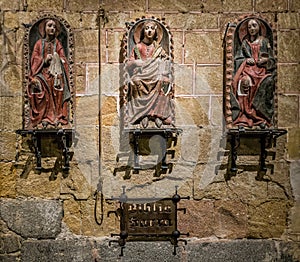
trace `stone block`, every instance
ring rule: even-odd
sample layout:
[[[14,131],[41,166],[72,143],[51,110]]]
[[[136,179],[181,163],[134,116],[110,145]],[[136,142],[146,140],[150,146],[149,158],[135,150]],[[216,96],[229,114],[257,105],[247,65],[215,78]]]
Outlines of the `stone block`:
[[[214,12],[219,12],[217,11],[222,10],[225,12],[248,12],[252,11],[253,5],[252,7],[252,2],[249,0],[245,1],[241,0],[235,0],[231,1],[220,1],[222,2],[216,1],[210,1],[203,4],[204,6],[203,10],[205,11]]]
[[[117,31],[107,31],[107,39],[106,50],[109,64],[110,63],[116,63],[120,62],[120,50],[121,42],[123,38],[123,33],[124,35],[125,29],[123,32]]]
[[[280,127],[289,128],[294,127],[298,127],[299,123],[299,96],[295,95],[279,95],[278,98],[278,126]]]
[[[173,11],[178,11],[183,13],[194,10],[192,11],[200,11],[201,9],[201,5],[199,5],[198,1],[191,1],[187,3],[187,2],[183,0],[179,0],[175,2],[170,0],[163,1],[155,0],[150,0],[149,3],[149,10],[152,11],[166,11],[164,10]]]
[[[125,29],[126,27],[125,22],[128,22],[132,20],[132,19],[129,12],[109,12],[108,14],[107,12],[108,18],[108,22],[104,25],[108,28],[120,28]],[[136,15],[136,12],[134,12],[133,15]],[[106,7],[105,10],[107,10]],[[144,13],[143,14],[144,16]]]
[[[21,257],[21,261],[31,262],[48,261],[71,261],[76,262],[87,261],[91,261],[95,260],[93,256],[92,247],[92,242],[85,240],[76,240],[70,239],[72,240],[28,240],[24,241],[22,248]]]
[[[177,29],[186,30],[209,29],[217,29],[218,27],[218,16],[217,16],[213,14],[203,13],[199,14],[185,13],[180,13],[175,15],[173,14],[168,14],[164,15],[166,23],[171,27],[171,32],[173,28],[174,29],[179,30]]]
[[[288,130],[287,138],[288,136],[287,146],[288,154],[288,158],[292,160],[296,160],[300,159],[300,128],[292,128]]]
[[[75,52],[76,61],[79,62],[79,61],[83,62],[94,63],[98,63],[98,51],[99,47],[98,42],[98,30],[80,30],[82,31],[78,31],[74,32],[75,40],[76,45]]]
[[[90,12],[86,13],[82,13],[81,15],[80,24],[80,28],[91,29],[97,30],[99,29],[98,20],[98,12]],[[101,26],[103,26],[103,22],[101,18]],[[96,11],[98,9],[95,9],[92,11]],[[91,6],[92,5],[88,6],[91,7]]]
[[[276,200],[264,202],[253,200],[248,208],[249,220],[249,233],[248,237],[253,238],[280,238],[284,232],[286,228],[286,224],[288,213],[288,201]]]
[[[73,0],[75,1],[71,1],[68,5],[68,10],[72,12],[92,11],[96,12],[99,8],[99,4],[97,1],[91,0],[83,1],[77,0]]]
[[[91,199],[81,201],[77,201],[72,197],[64,200],[64,217],[63,221],[72,233],[78,235],[90,236],[97,237],[110,235],[110,233],[118,231],[119,225],[117,218],[113,216],[109,219],[107,216],[108,211],[112,211],[116,209],[116,207],[104,201],[99,200],[96,204],[95,199],[89,198]],[[95,217],[97,217],[97,222],[103,221],[100,225],[96,223]],[[102,212],[100,206],[103,205]],[[101,220],[101,218],[101,214],[103,216]]]
[[[255,12],[267,11],[272,12],[278,11],[280,12],[284,11],[288,11],[288,6],[287,1],[283,0],[279,0],[275,2],[271,0],[257,0],[255,4]]]
[[[117,118],[118,114],[117,109],[118,107],[117,102],[118,104],[117,97],[111,96],[104,96],[102,100],[101,110],[102,124],[104,126],[115,126],[118,124],[118,120]]]
[[[63,216],[62,203],[56,200],[23,200],[5,199],[1,199],[0,211],[0,215],[2,219],[6,222],[9,228],[16,233],[25,238],[37,238],[41,239],[46,238],[55,238],[59,233],[61,229],[61,221]]]
[[[185,63],[193,63],[202,64],[200,63],[209,64],[213,64],[217,63],[222,64],[221,37],[219,32],[200,32],[202,33],[194,32],[187,32],[185,36],[186,36],[185,47]],[[201,47],[200,53],[199,51],[199,47]]]
[[[79,168],[78,165],[72,165],[71,168],[72,172],[64,179],[61,180],[60,190],[60,194],[69,194],[73,195],[76,200],[86,200],[92,195],[93,195],[94,191],[90,180],[91,178],[88,176],[83,175],[83,174]]]
[[[300,53],[298,48],[300,44],[300,40],[299,36],[298,31],[294,30],[289,30],[291,31],[279,31],[278,34],[278,62],[285,62],[289,63],[293,62],[297,64],[300,59]]]
[[[183,40],[184,42],[183,36],[184,38],[184,32],[182,31],[173,31],[172,34],[172,38],[174,43],[173,45],[174,49],[173,53],[174,57],[174,63],[179,65],[180,66],[184,61],[184,45]],[[176,79],[175,80],[176,82]]]
[[[234,201],[235,200],[218,200],[214,202],[215,211],[214,209],[214,235],[220,238],[234,239],[247,237],[248,229],[247,206],[248,205],[238,200]]]
[[[5,262],[15,262],[19,261],[20,257],[20,255],[18,254],[0,254],[0,261]]]
[[[222,127],[224,121],[225,121],[223,113],[223,96],[219,95],[217,96],[213,96],[211,97],[210,106],[211,113],[210,116],[210,122],[212,126],[217,127]]]
[[[0,159],[2,160],[11,161],[15,159],[16,151],[16,134],[13,132],[4,131],[0,131]]]
[[[187,261],[195,262],[198,261],[216,262],[218,261],[229,262],[252,261],[276,261],[277,257],[277,252],[276,245],[274,241],[266,240],[234,240],[232,241],[226,241],[208,242],[200,243],[202,242],[189,243],[186,248],[187,256]]]
[[[180,207],[186,208],[186,215],[182,212],[178,212],[178,228],[181,233],[189,233],[189,237],[196,237],[201,238],[210,237],[214,235],[215,222],[214,215],[214,201],[210,200],[203,200],[199,201],[191,200],[184,200],[180,202]]]
[[[278,23],[279,29],[296,29],[300,27],[300,18],[298,14],[296,13],[278,13]]]
[[[297,0],[292,0],[290,4],[290,9],[291,11],[295,11],[300,10],[300,2]]]
[[[23,99],[22,96],[8,97],[4,96],[0,96],[0,129],[3,130],[14,130],[21,129],[22,127],[22,103]]]
[[[12,1],[14,2],[7,0],[2,0],[1,3],[1,10],[4,11],[16,11],[20,10],[20,5],[19,1]]]
[[[195,88],[195,93],[196,95],[205,94],[222,94],[223,86],[222,87],[223,76],[222,67],[220,66],[197,66],[196,68],[195,83],[196,83]]]
[[[60,12],[62,11],[64,6],[63,1],[59,0],[54,0],[50,2],[47,0],[36,1],[34,0],[27,0],[27,11],[53,11]]]
[[[125,82],[122,75],[124,72],[123,68],[123,64],[106,64],[101,66],[101,94],[109,96],[110,95],[119,96],[120,91],[119,90],[125,83],[123,82]]]
[[[145,3],[138,0],[134,0],[129,2],[125,1],[111,0],[106,0],[102,1],[102,6],[105,10],[110,11],[130,11],[128,10],[135,11],[144,11],[146,10],[146,6]]]
[[[80,29],[82,25],[83,23],[84,25],[83,18],[82,14],[78,13],[64,12],[63,11],[62,16],[68,23],[73,31],[73,33],[75,29]],[[90,29],[91,29],[86,26],[85,28]],[[75,44],[75,50],[76,48],[76,42]],[[89,15],[88,17],[90,17]]]
[[[3,77],[3,84],[5,85],[4,92],[1,94],[20,95],[22,94],[22,70],[21,66],[17,65],[11,65],[2,71],[4,72],[2,73]],[[15,56],[15,54],[12,55]],[[6,89],[6,93],[5,91]]]
[[[188,125],[201,126],[201,127],[205,126],[209,124],[208,119],[209,101],[209,97],[205,96],[201,96],[203,97],[177,97],[176,100],[176,124],[179,126],[184,125]]]
[[[298,64],[287,65],[283,64],[279,64],[278,67],[278,91],[281,93],[299,93],[298,82],[299,80],[298,73],[300,70],[300,65]]]
[[[21,246],[21,237],[15,234],[9,233],[11,234],[0,234],[0,244],[1,242],[0,249],[0,254],[4,254],[5,253],[7,254],[17,252],[20,250]]]
[[[181,95],[192,95],[193,93],[193,78],[193,67],[188,65],[186,65],[174,64],[174,68],[175,86],[175,94],[176,96]]]
[[[0,162],[0,197],[8,197],[12,198],[16,197],[16,171],[13,167],[13,165],[11,162],[7,163]]]
[[[99,99],[97,94],[92,94],[94,95],[90,95],[78,96],[76,99],[76,123],[78,126],[91,125],[97,125],[98,123],[99,106],[98,99]]]
[[[26,177],[18,176],[16,179],[15,189],[18,196],[25,197],[31,197],[46,198],[55,199],[59,198],[60,193],[60,189],[61,175],[56,175],[52,174],[55,163],[55,158],[42,158],[42,165],[44,169],[44,172],[37,174],[34,169],[35,164],[33,161],[32,166],[33,168]],[[23,170],[27,167],[24,165]]]

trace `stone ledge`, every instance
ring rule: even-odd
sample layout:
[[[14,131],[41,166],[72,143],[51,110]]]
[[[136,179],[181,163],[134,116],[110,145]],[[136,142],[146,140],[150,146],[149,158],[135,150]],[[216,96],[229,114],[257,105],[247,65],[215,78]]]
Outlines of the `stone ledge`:
[[[70,261],[74,262],[89,261],[128,261],[163,261],[180,261],[196,262],[201,261],[209,262],[220,261],[224,262],[257,261],[279,261],[292,262],[299,261],[296,257],[292,258],[299,249],[299,244],[292,246],[290,242],[286,242],[271,240],[247,240],[247,239],[228,241],[203,241],[191,239],[185,247],[180,243],[177,249],[177,254],[173,256],[173,246],[168,242],[127,242],[124,251],[124,257],[119,257],[121,249],[117,244],[113,243],[109,247],[107,239],[84,239],[58,240],[32,240],[24,241],[21,254],[21,261],[31,262],[38,261]]]

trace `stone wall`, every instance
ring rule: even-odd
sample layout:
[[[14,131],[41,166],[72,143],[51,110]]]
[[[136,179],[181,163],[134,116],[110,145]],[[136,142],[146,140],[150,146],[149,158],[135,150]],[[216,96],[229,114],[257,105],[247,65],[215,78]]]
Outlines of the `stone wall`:
[[[296,0],[234,0],[230,1],[182,0],[171,1],[147,0],[143,1],[89,0],[55,0],[49,1],[19,0],[14,1],[2,0],[0,10],[0,190],[0,257],[2,261],[114,261],[118,259],[120,251],[117,243],[109,247],[107,238],[112,233],[119,233],[119,220],[114,216],[107,216],[107,212],[115,210],[119,205],[108,198],[120,196],[124,185],[129,196],[168,197],[174,194],[176,185],[180,195],[192,198],[179,203],[188,210],[186,214],[179,214],[179,231],[190,233],[187,246],[180,245],[177,256],[172,256],[172,246],[168,243],[128,243],[124,257],[125,261],[162,261],[156,258],[164,256],[166,261],[253,261],[299,261],[300,223],[300,149],[300,88],[298,82],[300,55],[299,49],[300,3]],[[179,137],[174,159],[168,159],[173,165],[173,171],[158,177],[153,177],[153,170],[143,170],[124,180],[126,158],[115,159],[119,153],[119,103],[120,73],[119,54],[122,37],[125,32],[125,24],[142,16],[164,18],[173,36],[175,63],[174,67],[175,79],[176,126],[184,130]],[[277,140],[275,159],[267,158],[268,173],[260,180],[256,179],[258,160],[256,148],[260,145],[254,141],[245,145],[240,151],[246,153],[238,158],[238,173],[230,178],[226,177],[228,154],[224,151],[222,102],[223,86],[223,54],[222,43],[227,23],[250,13],[258,13],[276,28],[278,40],[278,80],[277,101],[278,127],[287,129],[288,133]],[[70,173],[54,172],[54,158],[42,158],[43,170],[39,173],[34,170],[34,162],[30,161],[31,153],[24,140],[14,132],[22,128],[23,116],[23,100],[22,77],[24,24],[28,24],[43,12],[50,12],[65,19],[73,29],[75,41],[76,93],[76,142],[72,148],[73,154]],[[107,19],[99,19],[98,12],[100,4],[105,11],[104,15]],[[21,144],[21,154],[17,162],[14,157]]]

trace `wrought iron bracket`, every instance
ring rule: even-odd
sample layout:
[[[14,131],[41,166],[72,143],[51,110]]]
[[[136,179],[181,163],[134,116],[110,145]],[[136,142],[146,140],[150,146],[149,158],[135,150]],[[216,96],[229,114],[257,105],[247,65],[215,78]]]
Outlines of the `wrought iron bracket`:
[[[69,150],[72,145],[74,134],[74,129],[43,129],[31,130],[19,129],[21,130],[16,130],[16,134],[23,137],[30,136],[32,143],[34,152],[36,159],[36,170],[42,170],[42,157],[53,156],[52,152],[45,152],[44,148],[45,146],[43,142],[44,140],[49,139],[54,140],[58,150],[64,159],[63,168],[62,166],[63,171],[68,171],[70,167],[70,161],[73,153]]]
[[[246,129],[242,127],[238,127],[240,128],[226,130],[227,140],[230,144],[229,169],[230,173],[234,175],[238,171],[237,165],[238,149],[241,144],[241,140],[244,138],[259,138],[260,146],[259,168],[258,173],[258,177],[262,177],[266,173],[267,169],[266,162],[267,154],[268,156],[267,148],[271,148],[276,147],[276,142],[277,138],[287,133],[287,130],[283,129],[260,129],[254,130],[250,129]]]
[[[123,193],[118,197],[114,197],[106,200],[114,200],[119,201],[120,206],[116,212],[108,212],[108,216],[113,213],[120,219],[120,233],[116,234],[112,232],[111,237],[119,237],[118,239],[110,240],[109,245],[112,243],[118,243],[121,248],[120,256],[124,255],[124,249],[127,241],[170,241],[174,248],[173,255],[176,255],[176,250],[179,242],[183,242],[187,244],[186,240],[179,238],[182,236],[189,236],[189,233],[181,233],[177,227],[177,213],[180,211],[186,212],[186,208],[178,208],[178,203],[183,199],[190,199],[190,197],[181,197],[177,192],[177,187],[174,195],[169,198],[129,198],[126,194],[124,185],[123,187]]]
[[[171,155],[173,159],[175,154],[174,150],[169,150],[170,144],[171,142],[175,147],[177,143],[177,138],[180,133],[182,133],[182,129],[174,128],[158,128],[142,129],[137,128],[137,129],[123,129],[123,135],[127,135],[129,138],[129,143],[132,149],[132,153],[129,154],[128,162],[126,172],[124,178],[130,178],[130,173],[132,169],[137,172],[143,168],[139,160],[139,156],[155,154],[159,156],[159,160],[155,167],[155,172],[154,176],[159,176],[161,172],[163,172],[171,168],[167,160],[167,155]],[[143,141],[153,138],[154,136],[158,136],[162,138],[164,142],[160,143],[160,147],[155,152],[151,152],[145,153],[142,148]],[[120,152],[117,156],[117,163],[122,155],[127,155]]]

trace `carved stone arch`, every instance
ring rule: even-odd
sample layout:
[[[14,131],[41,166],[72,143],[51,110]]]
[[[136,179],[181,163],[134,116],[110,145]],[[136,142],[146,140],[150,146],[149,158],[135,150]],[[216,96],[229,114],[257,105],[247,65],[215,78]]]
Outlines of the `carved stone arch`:
[[[46,19],[51,19],[55,20],[59,29],[59,33],[56,35],[57,39],[61,42],[67,59],[69,75],[69,86],[71,97],[69,103],[69,123],[67,128],[71,128],[74,126],[75,108],[75,95],[76,91],[75,84],[75,76],[74,47],[74,35],[71,27],[67,21],[61,17],[55,15],[55,14],[48,13],[40,16],[36,18],[29,24],[24,25],[25,27],[25,31],[23,43],[23,95],[24,99],[23,104],[23,129],[31,129],[30,124],[30,104],[28,96],[27,89],[29,83],[30,67],[30,61],[33,49],[35,44],[38,39],[42,37],[40,32],[39,27]]]

